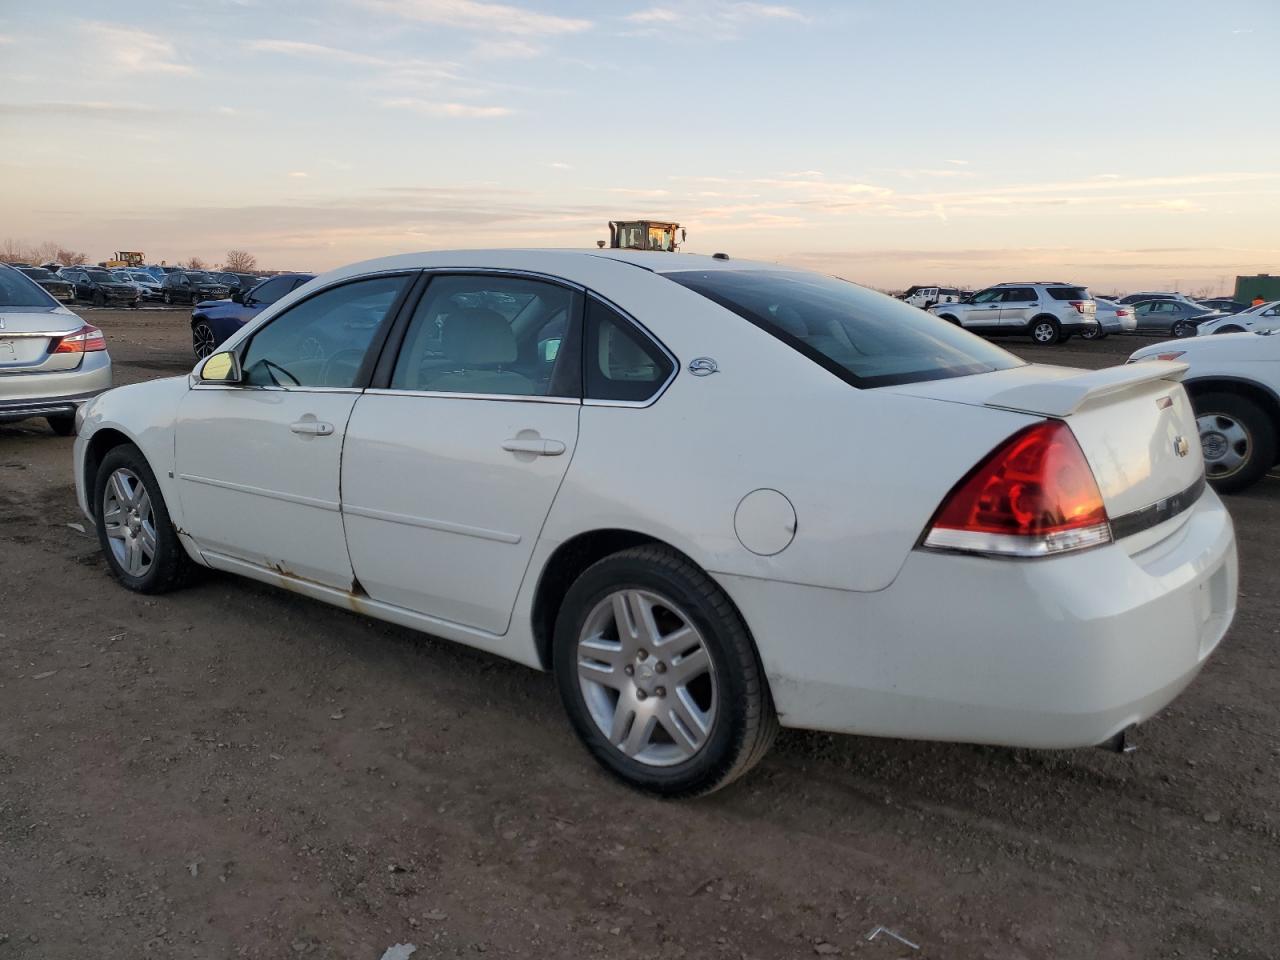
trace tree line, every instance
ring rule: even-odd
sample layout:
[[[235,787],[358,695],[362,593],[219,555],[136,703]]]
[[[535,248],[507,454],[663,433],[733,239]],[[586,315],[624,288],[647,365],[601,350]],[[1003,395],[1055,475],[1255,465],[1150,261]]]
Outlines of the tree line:
[[[86,253],[73,250],[59,243],[52,241],[33,243],[8,238],[0,242],[0,263],[26,263],[37,265],[54,262],[62,266],[76,266],[88,263],[89,259]],[[216,269],[240,273],[252,272],[257,266],[256,256],[245,250],[231,249],[226,252],[224,263],[216,265]],[[193,256],[178,264],[188,269],[197,270],[209,269],[209,265],[202,258]]]

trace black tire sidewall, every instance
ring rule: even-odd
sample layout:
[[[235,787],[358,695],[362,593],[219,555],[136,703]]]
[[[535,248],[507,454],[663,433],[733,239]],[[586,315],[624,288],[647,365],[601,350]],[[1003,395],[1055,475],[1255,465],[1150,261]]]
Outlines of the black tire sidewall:
[[[174,529],[158,482],[141,451],[131,444],[123,444],[108,451],[101,462],[93,483],[91,505],[95,518],[95,527],[103,554],[114,576],[128,589],[143,593],[162,592],[172,587],[178,570],[188,559]],[[122,467],[131,470],[141,481],[151,500],[157,544],[156,554],[148,570],[140,577],[133,577],[119,565],[112,551],[106,532],[102,506],[106,483],[113,472]]]
[[[1219,479],[1209,477],[1209,482],[1218,492],[1231,493],[1242,491],[1260,480],[1276,461],[1277,440],[1275,427],[1264,411],[1248,398],[1228,393],[1207,393],[1193,398],[1193,408],[1197,417],[1215,414],[1222,414],[1236,420],[1248,431],[1251,441],[1250,458],[1242,468],[1231,476]]]
[[[1051,345],[1060,342],[1061,334],[1061,326],[1055,318],[1041,316],[1036,318],[1031,321],[1029,333],[1033,341],[1038,344],[1047,345]],[[1043,324],[1047,324],[1051,325],[1053,332],[1053,336],[1046,340],[1041,340],[1036,337],[1035,332],[1037,328]]]
[[[553,668],[570,723],[591,752],[609,771],[631,785],[672,797],[699,793],[719,782],[735,764],[738,746],[743,742],[750,692],[745,676],[744,654],[751,657],[764,690],[763,675],[743,622],[717,587],[713,587],[725,601],[722,609],[717,609],[680,570],[639,557],[632,550],[602,560],[583,573],[566,594],[554,629]],[[618,752],[596,725],[582,697],[576,666],[578,637],[589,613],[609,594],[629,587],[660,593],[674,602],[699,630],[716,666],[717,710],[709,740],[693,758],[664,769],[642,764]]]

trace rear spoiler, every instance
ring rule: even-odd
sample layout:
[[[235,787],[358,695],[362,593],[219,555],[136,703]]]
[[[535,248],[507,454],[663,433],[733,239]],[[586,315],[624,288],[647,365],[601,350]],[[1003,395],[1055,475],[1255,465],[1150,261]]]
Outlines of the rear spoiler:
[[[1054,417],[1067,417],[1088,401],[1127,390],[1141,384],[1162,380],[1173,382],[1179,382],[1190,367],[1185,363],[1174,361],[1152,360],[1084,372],[1077,375],[1041,383],[1025,384],[996,393],[985,401],[986,406]]]

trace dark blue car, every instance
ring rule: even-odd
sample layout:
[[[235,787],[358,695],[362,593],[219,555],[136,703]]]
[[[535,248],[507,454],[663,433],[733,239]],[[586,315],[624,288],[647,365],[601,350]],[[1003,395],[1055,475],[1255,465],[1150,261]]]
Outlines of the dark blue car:
[[[262,281],[244,294],[236,293],[231,300],[204,301],[195,305],[191,318],[193,346],[196,356],[202,360],[215,352],[220,345],[262,310],[283,297],[297,287],[314,278],[313,274],[284,274]]]

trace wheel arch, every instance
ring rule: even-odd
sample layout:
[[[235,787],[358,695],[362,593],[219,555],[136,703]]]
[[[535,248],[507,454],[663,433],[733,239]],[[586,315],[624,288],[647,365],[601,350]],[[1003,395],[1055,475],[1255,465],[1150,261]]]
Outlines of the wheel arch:
[[[656,546],[671,550],[715,580],[714,576],[688,554],[659,537],[624,528],[604,528],[579,533],[562,542],[548,558],[540,573],[531,604],[531,629],[539,664],[544,671],[552,668],[552,649],[556,621],[566,593],[574,581],[589,567],[608,556],[637,546]],[[750,627],[726,591],[726,596],[751,636]]]
[[[1062,326],[1062,321],[1056,316],[1050,313],[1042,313],[1033,316],[1028,322],[1027,327],[1028,330],[1033,329],[1036,324],[1042,321],[1049,321],[1054,323],[1060,330]]]
[[[1249,379],[1223,376],[1211,376],[1184,381],[1183,385],[1192,400],[1194,406],[1198,397],[1213,393],[1225,393],[1243,397],[1257,404],[1268,416],[1278,436],[1280,433],[1280,395],[1265,386]]]
[[[109,451],[125,444],[138,446],[133,437],[113,427],[105,427],[96,431],[85,445],[82,479],[86,493],[86,502],[90,513],[96,517],[96,507],[93,494],[94,484],[100,466]]]

